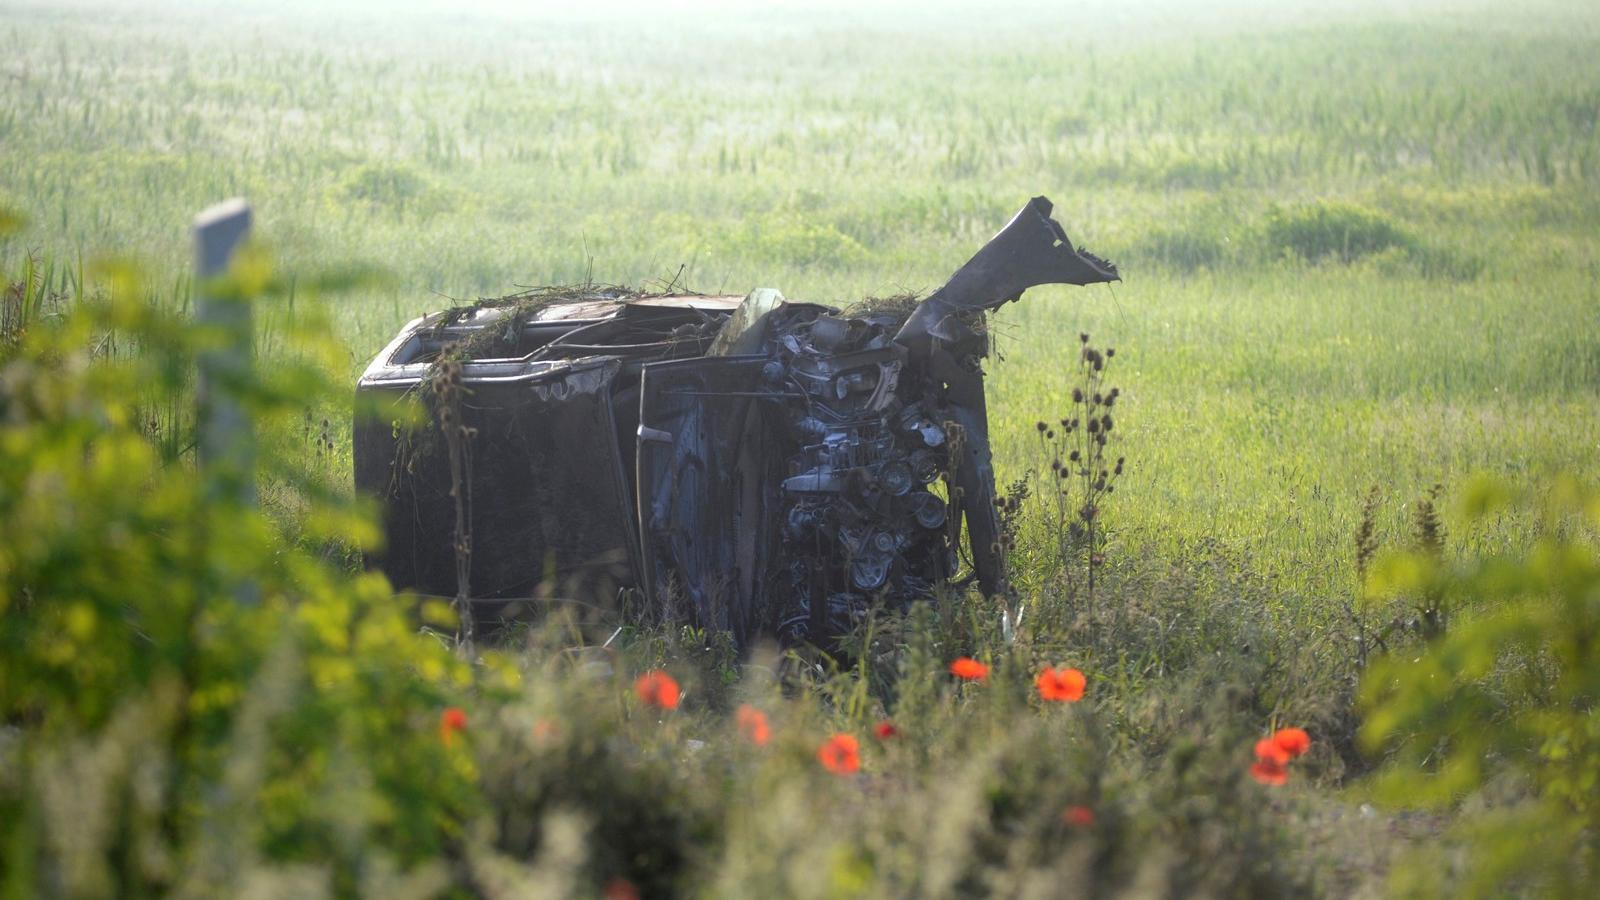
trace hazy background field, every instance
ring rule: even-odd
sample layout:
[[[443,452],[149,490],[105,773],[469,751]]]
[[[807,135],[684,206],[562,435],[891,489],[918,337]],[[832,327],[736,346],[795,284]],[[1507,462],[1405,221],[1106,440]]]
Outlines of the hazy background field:
[[[934,287],[1033,193],[1050,195],[1073,238],[1119,263],[1126,281],[1105,289],[1041,289],[999,314],[991,386],[1005,482],[1034,464],[1031,422],[1060,412],[1064,347],[1081,330],[1118,349],[1129,474],[1110,523],[1123,541],[1178,555],[1199,543],[1243,554],[1290,599],[1348,587],[1348,538],[1360,496],[1377,483],[1400,504],[1436,481],[1450,484],[1481,467],[1523,478],[1558,468],[1592,471],[1600,440],[1600,65],[1600,13],[1588,2],[1521,4],[1514,16],[1489,3],[1016,4],[977,12],[936,4],[594,6],[577,13],[489,4],[246,4],[224,12],[188,4],[5,3],[0,21],[0,193],[32,223],[0,248],[6,266],[34,247],[59,257],[133,254],[172,297],[184,295],[187,217],[216,198],[245,195],[288,272],[355,261],[391,272],[387,286],[338,298],[334,317],[354,375],[404,320],[447,303],[543,283],[671,281],[714,292],[775,285],[792,297],[833,302]],[[1268,233],[1272,214],[1357,203],[1393,233],[1368,254],[1306,262],[1294,235]]]
[[[1001,841],[1028,834],[1059,850],[1061,803],[1099,797],[1105,853],[1068,861],[1138,893],[1148,862],[1167,877],[1258,867],[1220,886],[1283,884],[1272,848],[1293,843],[1295,882],[1335,896],[1371,882],[1397,845],[1438,836],[1437,823],[1356,815],[1357,788],[1268,803],[1242,773],[1254,738],[1282,721],[1308,725],[1317,745],[1295,779],[1341,788],[1373,762],[1355,750],[1355,687],[1366,659],[1352,637],[1405,609],[1378,606],[1358,628],[1354,532],[1372,487],[1379,544],[1404,543],[1422,496],[1437,482],[1452,497],[1479,470],[1534,489],[1561,472],[1600,478],[1600,12],[1594,1],[1470,2],[989,3],[588,3],[576,11],[507,2],[346,3],[0,2],[0,208],[26,217],[20,233],[0,239],[0,269],[15,280],[33,255],[64,295],[96,296],[95,261],[132,260],[156,305],[190,304],[188,221],[197,210],[230,195],[249,198],[281,272],[300,277],[354,263],[388,276],[327,300],[348,383],[408,318],[521,286],[588,281],[732,292],[773,285],[793,298],[836,303],[936,287],[1032,194],[1049,195],[1072,239],[1118,263],[1125,281],[1101,288],[1041,288],[991,318],[990,411],[1002,486],[1047,468],[1034,423],[1066,414],[1080,331],[1117,350],[1110,380],[1122,389],[1113,448],[1129,465],[1105,511],[1110,632],[1084,632],[1079,600],[1061,593],[1042,514],[1030,513],[1015,558],[1021,594],[1042,612],[1014,647],[979,606],[889,635],[858,671],[830,672],[788,698],[701,639],[642,633],[604,685],[534,647],[519,658],[529,684],[511,700],[483,686],[504,671],[486,663],[470,698],[476,744],[435,746],[430,692],[385,706],[414,665],[407,622],[379,650],[395,657],[371,694],[329,694],[335,720],[392,714],[361,759],[431,776],[426,753],[448,752],[455,781],[395,779],[382,790],[438,793],[418,806],[416,839],[374,839],[408,859],[452,858],[467,793],[511,816],[598,815],[590,869],[736,897],[752,885],[803,895],[825,869],[835,896],[933,884],[970,858],[980,878],[1032,874]],[[866,731],[880,713],[919,733],[869,754],[869,769],[904,783],[863,816],[856,782],[818,782],[810,741],[832,729]],[[276,853],[319,860],[342,801],[302,770],[293,734],[286,808]],[[1469,523],[1445,503],[1449,558],[1522,548],[1547,530],[1524,511]],[[623,703],[632,669],[649,664],[677,671],[694,699],[664,727]],[[1026,707],[1030,662],[1083,664],[1093,682],[1089,701],[1069,711]],[[787,746],[758,763],[726,720],[734,691],[766,703]],[[1019,660],[986,694],[945,683],[943,665],[956,652]],[[283,359],[285,327],[306,309],[279,298],[258,307],[263,359]],[[347,409],[330,403],[332,455],[315,463],[348,491]],[[694,849],[711,829],[719,856],[617,861],[631,841]],[[569,724],[572,734],[526,749],[530,721]],[[705,768],[683,765],[686,736],[710,742]],[[466,695],[466,663],[426,671]],[[289,490],[265,493],[271,512],[298,507]],[[310,610],[350,594],[329,581]],[[307,644],[346,667],[354,650]],[[528,771],[550,784],[520,795]],[[26,793],[0,777],[0,801]]]

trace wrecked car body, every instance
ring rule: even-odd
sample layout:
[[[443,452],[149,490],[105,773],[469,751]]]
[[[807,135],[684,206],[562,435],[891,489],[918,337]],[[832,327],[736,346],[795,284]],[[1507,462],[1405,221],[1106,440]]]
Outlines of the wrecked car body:
[[[368,367],[356,390],[385,402],[422,397],[430,422],[410,429],[377,416],[358,421],[354,444],[357,488],[380,499],[386,545],[372,560],[399,589],[444,596],[469,596],[480,619],[573,596],[608,602],[620,596],[633,614],[731,632],[741,644],[759,635],[820,643],[840,634],[876,603],[898,610],[954,581],[974,580],[986,594],[1000,591],[1003,579],[981,364],[988,347],[982,315],[1041,283],[1093,284],[1117,279],[1116,267],[1071,245],[1043,197],[1035,198],[942,287],[924,299],[866,302],[846,310],[788,300],[771,288],[727,297],[590,288],[539,291],[428,316],[409,323]],[[439,432],[457,436],[457,445],[443,447]]]

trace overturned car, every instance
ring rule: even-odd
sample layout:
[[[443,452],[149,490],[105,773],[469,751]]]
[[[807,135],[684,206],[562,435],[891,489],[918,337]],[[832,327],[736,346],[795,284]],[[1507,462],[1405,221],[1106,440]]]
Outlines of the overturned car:
[[[999,590],[1003,579],[981,364],[988,348],[982,314],[1046,282],[1084,285],[1118,279],[1115,266],[1072,245],[1043,197],[1033,199],[945,285],[925,298],[867,302],[846,310],[788,300],[771,288],[736,297],[594,288],[539,290],[427,316],[408,324],[363,373],[357,391],[381,402],[423,399],[430,421],[410,429],[381,415],[358,420],[354,441],[356,486],[381,501],[385,548],[371,559],[400,590],[469,599],[475,618],[489,621],[571,598],[620,603],[630,614],[731,632],[738,642],[768,634],[786,642],[828,642],[876,603],[899,609],[951,582],[974,580],[986,594]]]

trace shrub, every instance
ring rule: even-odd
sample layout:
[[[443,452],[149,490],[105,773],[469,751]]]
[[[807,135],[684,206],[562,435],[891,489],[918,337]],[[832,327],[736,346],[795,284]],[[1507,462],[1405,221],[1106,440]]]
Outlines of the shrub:
[[[1175,272],[1187,273],[1205,269],[1214,270],[1239,260],[1239,240],[1244,231],[1238,207],[1245,201],[1236,193],[1209,195],[1207,199],[1197,204],[1179,206],[1164,224],[1157,224],[1142,231],[1130,251],[1130,256],[1138,258],[1142,266],[1154,264]]]
[[[782,217],[748,223],[731,237],[727,249],[738,255],[754,259],[775,259],[799,266],[816,266],[824,268],[838,268],[861,263],[869,253],[860,243],[831,224]]]
[[[1373,786],[1380,797],[1399,803],[1450,807],[1473,795],[1500,798],[1486,811],[1464,817],[1455,837],[1469,847],[1454,885],[1440,878],[1436,859],[1401,872],[1407,890],[1421,888],[1444,895],[1498,896],[1509,890],[1534,890],[1556,896],[1574,895],[1600,871],[1600,683],[1600,493],[1568,481],[1557,481],[1544,502],[1542,535],[1525,554],[1448,564],[1426,548],[1381,559],[1368,576],[1372,592],[1444,597],[1459,612],[1449,630],[1418,653],[1413,650],[1376,661],[1363,682],[1365,744],[1391,756]],[[1468,492],[1464,505],[1472,517],[1485,516],[1506,498],[1505,488],[1481,481]]]
[[[1228,258],[1227,237],[1206,227],[1184,226],[1153,228],[1140,238],[1133,252],[1134,256],[1147,258],[1158,265],[1179,272],[1190,272],[1202,269],[1215,269]]]
[[[441,740],[438,715],[471,680],[470,669],[438,642],[420,636],[385,581],[328,564],[316,546],[336,538],[369,545],[376,529],[334,489],[295,477],[291,462],[265,453],[258,478],[290,483],[300,500],[296,535],[258,509],[227,501],[188,457],[165,449],[191,442],[152,435],[153,411],[188,408],[193,361],[214,336],[122,291],[31,327],[0,359],[0,720],[7,735],[0,762],[0,835],[7,886],[20,895],[189,893],[203,895],[292,873],[346,890],[384,865],[402,869],[449,852],[476,800],[467,748]],[[331,401],[316,343],[302,336],[290,354],[230,385],[264,430],[299,421],[307,405]],[[230,286],[245,293],[266,283],[259,267],[238,273]],[[193,421],[179,416],[158,426],[188,433]]]
[[[1417,245],[1415,239],[1377,212],[1356,205],[1338,202],[1323,201],[1291,208],[1275,207],[1269,211],[1262,229],[1262,238],[1270,252],[1280,255],[1292,255],[1311,262],[1327,260],[1348,263],[1368,255],[1392,248],[1407,250]]]
[[[340,204],[367,208],[371,210],[391,209],[400,214],[409,212],[426,216],[441,210],[448,204],[446,194],[425,176],[403,164],[367,163],[353,170],[338,187],[335,197]]]

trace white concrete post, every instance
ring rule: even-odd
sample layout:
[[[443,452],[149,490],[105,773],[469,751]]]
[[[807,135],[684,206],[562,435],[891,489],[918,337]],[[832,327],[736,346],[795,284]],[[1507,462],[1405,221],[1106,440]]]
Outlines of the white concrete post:
[[[230,500],[247,505],[255,503],[255,439],[252,421],[237,396],[238,388],[251,371],[253,344],[250,302],[236,290],[216,290],[215,281],[226,276],[234,253],[252,226],[250,209],[242,199],[234,199],[210,207],[197,216],[194,223],[197,281],[196,321],[224,335],[223,343],[203,349],[198,358],[198,460],[202,476],[207,482],[208,500]]]

